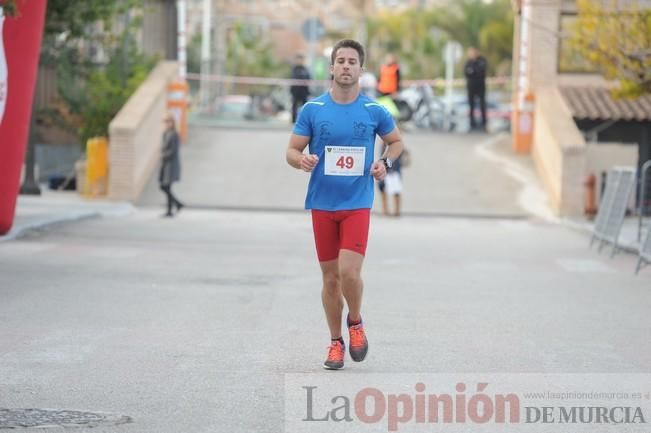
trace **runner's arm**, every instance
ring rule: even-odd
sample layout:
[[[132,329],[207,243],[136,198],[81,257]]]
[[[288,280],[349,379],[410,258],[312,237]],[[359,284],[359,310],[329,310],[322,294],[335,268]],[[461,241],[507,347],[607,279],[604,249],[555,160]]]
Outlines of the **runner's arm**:
[[[389,133],[382,136],[381,137],[385,145],[385,150],[381,158],[385,157],[395,161],[401,154],[404,146],[398,128],[394,126],[394,129]],[[378,160],[372,164],[370,173],[377,181],[383,180],[386,175],[386,168],[384,163]]]
[[[399,129],[396,127],[389,133],[381,137],[386,146],[386,149],[382,157],[386,157],[394,161],[398,159],[403,151],[404,147]]]
[[[293,134],[290,137],[288,148],[286,154],[286,159],[289,165],[295,168],[308,172],[312,171],[318,162],[318,158],[316,155],[304,154],[304,150],[309,143],[311,137]]]

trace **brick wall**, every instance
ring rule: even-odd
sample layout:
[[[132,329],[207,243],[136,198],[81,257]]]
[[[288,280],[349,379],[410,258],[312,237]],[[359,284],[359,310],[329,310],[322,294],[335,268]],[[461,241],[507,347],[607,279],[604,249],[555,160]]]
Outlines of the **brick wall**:
[[[549,197],[552,209],[557,215],[566,216],[575,216],[583,213],[583,199],[584,195],[583,182],[587,167],[587,147],[584,139],[575,124],[569,110],[556,86],[551,86],[538,89],[535,110],[534,143],[532,151],[532,156],[539,175],[542,180]]]
[[[109,125],[109,199],[135,201],[152,175],[160,156],[161,139],[163,131],[162,120],[166,110],[166,92],[167,84],[177,76],[177,66],[175,62],[164,61],[158,64]]]

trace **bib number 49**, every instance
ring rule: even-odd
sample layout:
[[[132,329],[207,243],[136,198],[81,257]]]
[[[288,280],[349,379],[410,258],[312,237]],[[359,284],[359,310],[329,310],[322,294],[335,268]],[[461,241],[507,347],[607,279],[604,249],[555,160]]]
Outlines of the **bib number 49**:
[[[326,146],[325,155],[324,174],[330,176],[364,176],[365,156],[366,148],[361,146]]]
[[[336,165],[337,166],[343,169],[352,169],[354,165],[354,158],[351,156],[346,157],[342,156],[337,160]]]

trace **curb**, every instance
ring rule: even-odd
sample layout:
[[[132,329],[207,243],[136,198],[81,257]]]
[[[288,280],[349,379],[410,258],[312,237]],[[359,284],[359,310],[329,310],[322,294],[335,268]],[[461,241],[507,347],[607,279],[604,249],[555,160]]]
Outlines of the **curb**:
[[[0,243],[17,239],[25,235],[31,231],[43,229],[51,226],[85,220],[87,219],[98,218],[102,216],[101,212],[93,211],[87,211],[61,217],[51,217],[23,224],[16,225],[11,229],[9,233],[3,236],[0,236]]]
[[[35,217],[30,221],[21,222],[17,221],[10,231],[6,235],[0,236],[0,243],[15,240],[26,235],[30,232],[61,224],[71,223],[95,218],[128,216],[134,213],[136,209],[131,203],[121,203],[116,205],[96,207],[85,209],[78,209],[66,210],[62,209],[58,212],[51,212],[50,215],[45,214],[39,217]]]

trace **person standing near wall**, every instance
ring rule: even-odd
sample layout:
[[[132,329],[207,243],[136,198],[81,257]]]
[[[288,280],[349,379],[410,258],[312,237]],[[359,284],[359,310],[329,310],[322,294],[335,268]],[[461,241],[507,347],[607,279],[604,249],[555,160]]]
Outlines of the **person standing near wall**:
[[[167,210],[163,217],[173,217],[173,208],[176,208],[177,214],[184,205],[176,198],[172,192],[172,184],[180,180],[180,155],[179,157],[180,138],[175,126],[175,119],[171,114],[167,114],[164,118],[165,129],[163,134],[161,158],[161,166],[159,174],[159,181],[160,189],[165,193],[167,201],[166,208]]]

